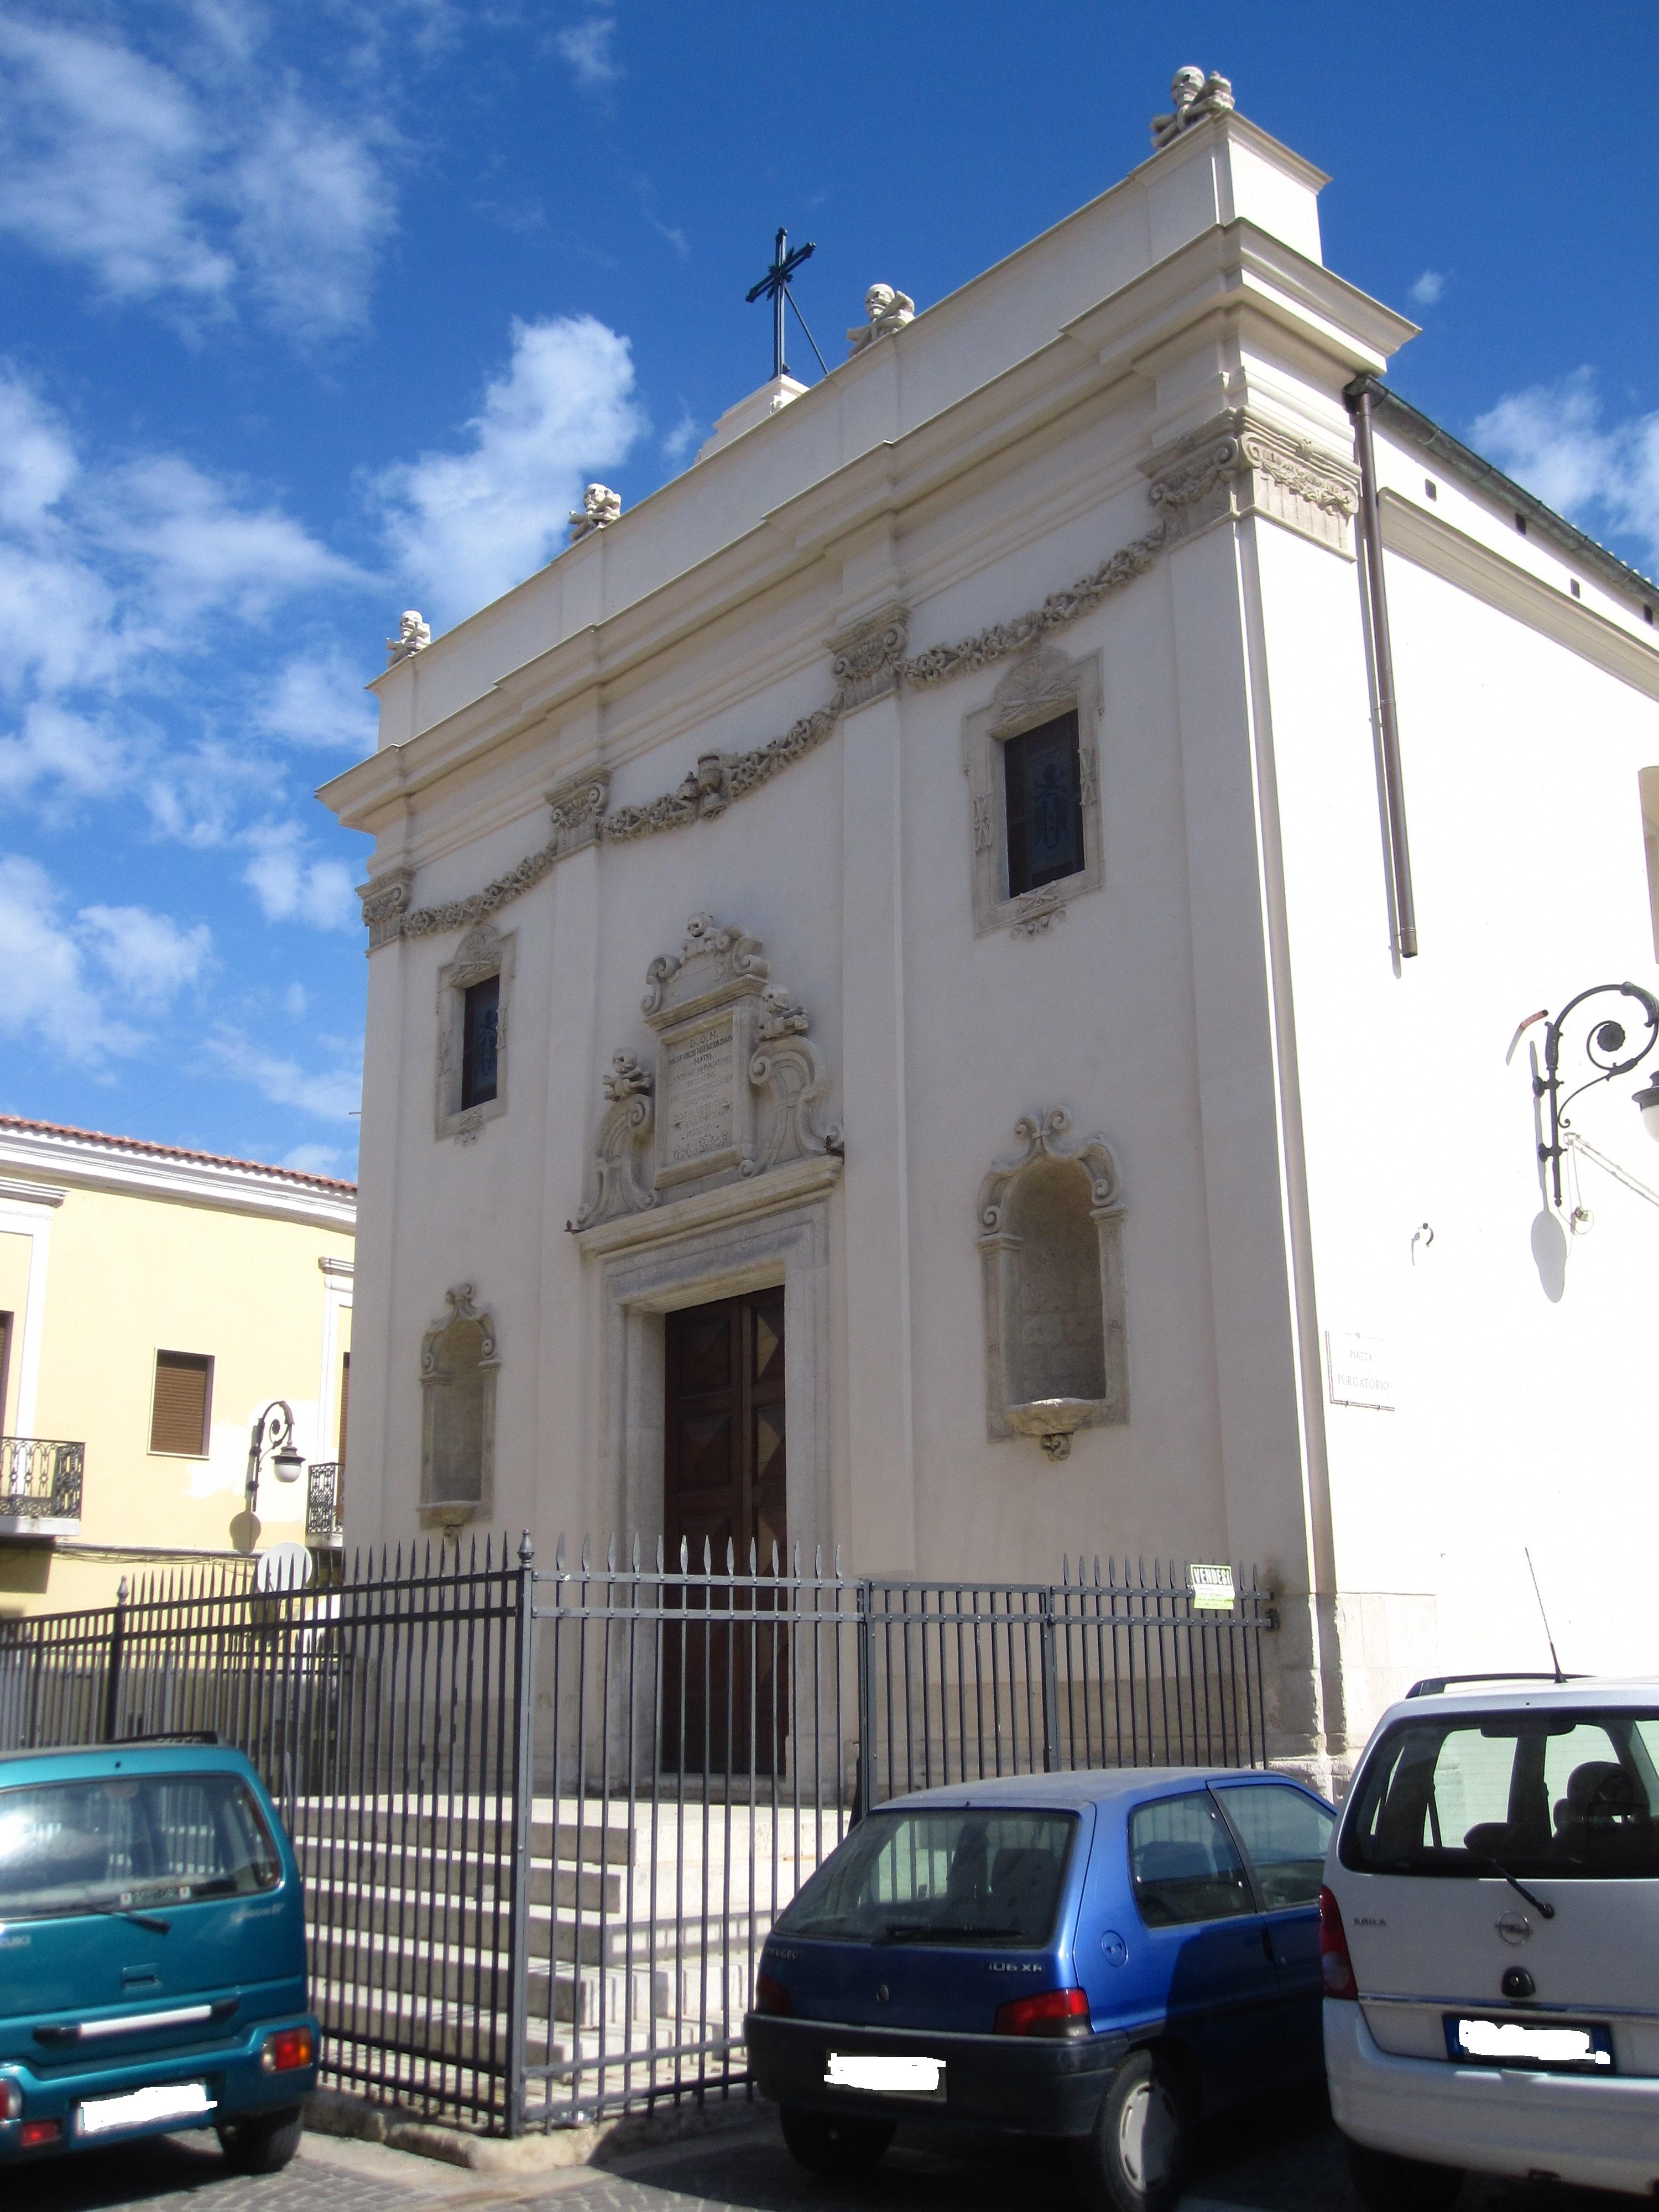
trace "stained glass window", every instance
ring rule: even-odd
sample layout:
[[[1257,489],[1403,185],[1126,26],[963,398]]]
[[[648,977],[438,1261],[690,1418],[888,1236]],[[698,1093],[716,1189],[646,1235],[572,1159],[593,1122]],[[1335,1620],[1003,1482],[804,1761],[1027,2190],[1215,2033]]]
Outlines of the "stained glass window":
[[[1081,871],[1085,865],[1079,767],[1078,718],[1075,710],[1008,740],[1003,746],[1008,843],[1008,895],[1012,897]]]
[[[496,975],[469,987],[465,992],[461,1091],[460,1104],[462,1110],[493,1101],[496,1097],[498,1079],[497,1051],[499,1017],[500,979]]]

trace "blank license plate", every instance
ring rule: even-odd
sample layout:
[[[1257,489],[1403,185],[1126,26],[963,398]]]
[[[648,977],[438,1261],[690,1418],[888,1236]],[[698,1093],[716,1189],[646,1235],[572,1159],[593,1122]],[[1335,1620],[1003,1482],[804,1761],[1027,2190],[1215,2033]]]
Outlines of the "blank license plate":
[[[1447,2015],[1444,2022],[1449,2057],[1455,2060],[1534,2069],[1558,2069],[1611,2072],[1613,2065],[1610,2034],[1606,2025],[1592,2023],[1537,2023]]]
[[[945,2097],[945,2063],[943,2060],[923,2057],[830,2053],[827,2054],[826,2086],[892,2094],[925,2097],[943,2100]]]
[[[194,2081],[142,2088],[123,2095],[85,2101],[78,2108],[76,2135],[88,2136],[123,2129],[167,2121],[203,2118],[216,2108],[204,2082]]]

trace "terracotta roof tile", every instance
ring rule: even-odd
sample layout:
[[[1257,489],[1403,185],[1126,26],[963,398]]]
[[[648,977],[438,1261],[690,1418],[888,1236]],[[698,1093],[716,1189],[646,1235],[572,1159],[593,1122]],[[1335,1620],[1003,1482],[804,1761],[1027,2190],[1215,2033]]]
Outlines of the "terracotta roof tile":
[[[325,1191],[356,1196],[356,1184],[295,1170],[185,1149],[148,1140],[0,1114],[0,1134],[9,1132],[66,1138],[130,1154],[240,1170],[260,1176]]]

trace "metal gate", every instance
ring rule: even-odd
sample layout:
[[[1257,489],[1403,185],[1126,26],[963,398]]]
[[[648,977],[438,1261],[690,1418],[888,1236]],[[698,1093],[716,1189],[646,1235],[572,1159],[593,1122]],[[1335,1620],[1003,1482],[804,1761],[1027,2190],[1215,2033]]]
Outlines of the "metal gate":
[[[1261,1637],[1275,1626],[1269,1595],[1240,1571],[1230,1610],[1197,1609],[1185,1569],[1066,1562],[1057,1584],[871,1581],[828,1564],[606,1552],[538,1568],[527,1537],[520,1545],[379,1553],[307,1589],[263,1593],[218,1567],[149,1583],[111,1608],[0,1623],[0,1747],[12,1748],[210,1731],[248,1752],[283,1810],[306,1881],[313,1970],[330,2083],[413,2112],[514,2135],[744,2084],[742,2035],[759,1951],[775,1917],[855,1820],[894,1795],[947,1781],[1116,1765],[1265,1765]]]

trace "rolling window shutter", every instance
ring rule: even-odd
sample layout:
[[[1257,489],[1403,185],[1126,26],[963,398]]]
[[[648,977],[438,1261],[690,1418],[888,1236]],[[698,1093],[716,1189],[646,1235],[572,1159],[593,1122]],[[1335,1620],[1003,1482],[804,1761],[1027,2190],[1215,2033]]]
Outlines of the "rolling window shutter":
[[[207,1425],[213,1361],[210,1357],[161,1351],[157,1355],[150,1443],[151,1451],[198,1455],[207,1449]]]

